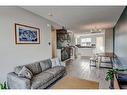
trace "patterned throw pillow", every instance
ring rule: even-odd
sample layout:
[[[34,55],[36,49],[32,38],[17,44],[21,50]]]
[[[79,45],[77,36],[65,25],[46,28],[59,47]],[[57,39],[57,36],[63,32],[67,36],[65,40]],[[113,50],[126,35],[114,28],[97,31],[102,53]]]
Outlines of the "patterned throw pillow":
[[[31,79],[33,76],[32,72],[27,68],[24,66],[23,67],[19,73],[18,74],[19,78],[20,77]]]
[[[53,58],[52,60],[51,58],[52,66],[52,67],[59,66],[61,66],[61,63],[59,58]]]
[[[61,62],[59,58],[56,58],[56,62],[58,66],[61,66]]]

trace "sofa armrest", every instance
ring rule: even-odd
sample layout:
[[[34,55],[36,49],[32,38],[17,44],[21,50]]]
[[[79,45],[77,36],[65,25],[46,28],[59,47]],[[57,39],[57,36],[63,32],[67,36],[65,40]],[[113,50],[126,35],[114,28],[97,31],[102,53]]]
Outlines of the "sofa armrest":
[[[13,72],[9,73],[8,72],[7,79],[7,84],[9,89],[30,89],[31,84],[30,83],[30,79],[18,77],[17,74],[16,74]]]
[[[66,67],[66,63],[65,62],[61,62],[61,65],[65,67]]]

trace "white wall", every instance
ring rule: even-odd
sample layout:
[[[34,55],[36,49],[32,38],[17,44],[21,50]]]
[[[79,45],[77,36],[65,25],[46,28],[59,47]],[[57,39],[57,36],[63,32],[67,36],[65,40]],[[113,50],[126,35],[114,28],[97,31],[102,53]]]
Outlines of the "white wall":
[[[77,43],[75,44],[80,44],[81,43],[81,39],[84,38],[90,38],[88,37],[92,38],[92,43],[95,44],[96,44],[96,37],[98,37],[102,36],[104,39],[104,45],[105,43],[105,32],[101,33],[97,33],[89,34],[85,34],[76,36],[75,34],[75,39],[77,39]]]
[[[92,43],[95,44],[96,44],[96,38],[99,37],[103,37],[104,49],[105,52],[105,32],[101,32],[103,33],[97,33],[87,34],[81,35],[77,35],[77,38],[75,34],[75,38],[76,38],[78,43],[80,44],[81,42],[82,37],[83,38],[87,38],[91,37],[92,39]],[[82,55],[83,56],[92,56],[96,51],[97,53],[97,49],[95,48],[79,48],[78,51],[78,53]],[[76,44],[77,44],[77,43],[76,42]]]
[[[95,41],[96,37],[101,36],[105,37],[104,38],[104,45],[105,49],[104,47],[105,50],[103,51],[108,52],[113,52],[113,29],[112,28],[110,29],[105,29],[105,33],[101,35],[100,34],[98,35],[94,34],[96,35],[92,34],[86,35],[79,36],[81,35],[76,36],[75,34],[75,39],[77,39],[77,42],[80,43],[81,38],[86,37],[92,37],[93,41],[92,39],[93,44],[96,40]]]
[[[105,33],[105,51],[108,52],[113,52],[113,29],[107,29]]]
[[[41,60],[46,59],[51,57],[51,44],[49,47],[48,42],[51,42],[51,36],[50,31],[51,33],[51,28],[46,26],[48,25],[47,24],[53,25],[57,26],[58,25],[50,21],[32,13],[21,8],[17,7],[0,7],[0,82],[6,81],[6,77],[7,73],[13,71],[13,68],[18,65],[20,65],[27,64],[32,62]],[[40,44],[31,44],[17,45],[15,43],[15,38],[14,23],[18,23],[27,25],[32,26],[39,28],[40,28]]]

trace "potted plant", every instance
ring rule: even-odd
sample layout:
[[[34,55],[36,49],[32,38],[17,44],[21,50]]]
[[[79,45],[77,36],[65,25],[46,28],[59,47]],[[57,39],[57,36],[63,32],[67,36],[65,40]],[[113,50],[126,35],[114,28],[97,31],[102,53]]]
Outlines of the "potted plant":
[[[114,74],[116,74],[121,71],[127,71],[127,69],[112,69],[108,70],[108,72],[106,73],[106,77],[105,80],[110,81],[108,80],[113,80],[114,76]]]
[[[4,83],[0,83],[0,90],[5,89],[7,89],[7,85],[5,81]]]
[[[111,82],[110,87],[111,88],[113,88],[113,84],[114,74],[117,74],[118,72],[127,71],[127,69],[112,69],[108,70],[108,72],[106,74],[106,78],[105,79],[106,81],[110,81]]]

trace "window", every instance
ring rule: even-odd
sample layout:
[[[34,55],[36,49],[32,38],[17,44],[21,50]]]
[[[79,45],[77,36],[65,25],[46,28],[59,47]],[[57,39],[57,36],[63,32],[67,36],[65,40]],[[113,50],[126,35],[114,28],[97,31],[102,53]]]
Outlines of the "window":
[[[81,41],[81,46],[91,46],[91,38],[82,38]]]

